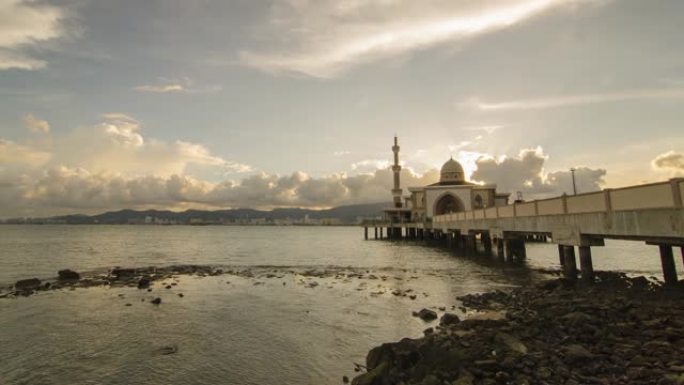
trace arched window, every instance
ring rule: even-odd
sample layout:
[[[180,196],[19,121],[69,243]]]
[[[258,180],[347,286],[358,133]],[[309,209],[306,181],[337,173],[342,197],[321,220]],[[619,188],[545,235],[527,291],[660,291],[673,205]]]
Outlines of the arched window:
[[[475,209],[479,209],[484,207],[483,200],[482,196],[478,194],[478,195],[475,196],[474,201],[474,207]]]

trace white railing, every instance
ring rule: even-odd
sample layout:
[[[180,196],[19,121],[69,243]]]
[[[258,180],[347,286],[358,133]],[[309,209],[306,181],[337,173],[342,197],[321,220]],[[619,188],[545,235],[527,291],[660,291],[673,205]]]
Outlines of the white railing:
[[[684,178],[677,178],[666,182],[655,183],[601,191],[570,196],[566,195],[554,198],[527,202],[515,203],[510,205],[435,216],[433,222],[438,223],[479,219],[491,219],[521,217],[575,214],[627,211],[666,208],[681,208],[684,189]]]

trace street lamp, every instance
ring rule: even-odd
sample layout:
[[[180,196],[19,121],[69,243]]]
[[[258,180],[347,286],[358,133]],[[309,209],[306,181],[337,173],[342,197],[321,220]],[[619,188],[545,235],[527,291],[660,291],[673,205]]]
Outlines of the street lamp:
[[[578,171],[574,167],[570,169],[572,176],[573,191],[574,195],[577,195],[577,189],[576,185],[575,172]]]

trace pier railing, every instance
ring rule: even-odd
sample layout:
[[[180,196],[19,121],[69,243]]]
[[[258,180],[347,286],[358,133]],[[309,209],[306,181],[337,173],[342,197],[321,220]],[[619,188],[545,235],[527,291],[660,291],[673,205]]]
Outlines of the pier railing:
[[[492,207],[463,212],[435,216],[432,221],[436,224],[440,223],[470,220],[562,215],[596,213],[620,211],[633,211],[663,208],[681,208],[684,189],[684,178],[677,178],[664,182],[647,184],[615,189],[607,189],[600,191],[569,196],[565,195],[559,197],[511,204],[506,206]]]

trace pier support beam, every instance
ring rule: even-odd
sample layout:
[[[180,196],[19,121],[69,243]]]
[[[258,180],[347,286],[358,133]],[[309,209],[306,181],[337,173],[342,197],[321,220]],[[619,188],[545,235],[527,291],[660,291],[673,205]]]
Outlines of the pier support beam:
[[[565,264],[564,255],[564,246],[560,244],[558,244],[559,260],[559,262],[562,268]]]
[[[579,246],[579,253],[580,265],[581,277],[584,282],[594,283],[594,274],[592,258],[591,249],[589,246]]]
[[[374,227],[374,239],[377,240],[378,238],[378,228],[376,227]]]
[[[666,284],[676,284],[678,280],[677,275],[672,246],[670,245],[663,245],[659,245],[661,261],[663,273],[664,280]]]
[[[486,255],[492,255],[492,241],[491,236],[488,232],[485,232],[481,233],[481,242],[483,243],[484,249]]]
[[[563,254],[564,264],[563,273],[565,278],[571,280],[577,280],[577,271],[575,250],[574,246],[567,246],[563,245]]]
[[[474,233],[470,233],[466,235],[466,252],[469,254],[476,254],[477,250],[476,237]]]
[[[499,259],[503,259],[505,258],[505,254],[504,245],[503,239],[499,238],[497,238],[496,241],[497,252],[497,256]]]
[[[365,240],[368,240],[368,227],[364,227],[364,236]]]
[[[514,260],[514,253],[513,248],[512,239],[504,239],[503,244],[504,242],[505,250],[505,258],[506,262],[513,262]]]

